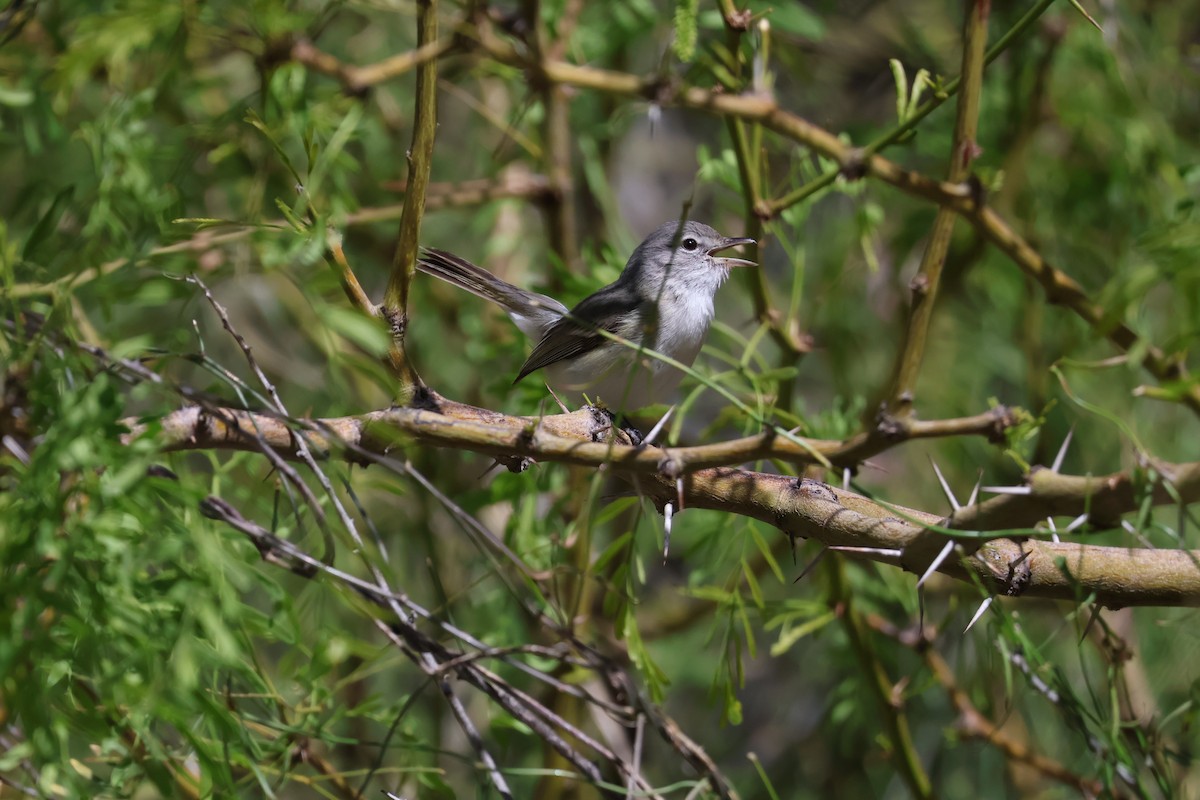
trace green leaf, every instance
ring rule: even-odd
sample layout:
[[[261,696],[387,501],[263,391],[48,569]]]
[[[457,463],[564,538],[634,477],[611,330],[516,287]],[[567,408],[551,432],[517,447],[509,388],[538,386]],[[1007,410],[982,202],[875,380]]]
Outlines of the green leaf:
[[[768,18],[773,28],[777,29],[781,32],[814,41],[819,41],[825,37],[826,27],[822,18],[811,11],[799,2],[770,2],[753,2],[751,8],[760,9],[768,13]]]
[[[391,344],[389,335],[379,320],[366,317],[359,311],[332,305],[316,305],[314,309],[323,324],[340,335],[348,339],[371,355],[381,357],[387,353]]]
[[[69,185],[58,192],[47,209],[39,218],[29,235],[22,250],[22,260],[32,261],[39,247],[51,234],[56,229],[74,194],[74,185]]]
[[[761,609],[764,607],[764,601],[761,589],[757,579],[747,560],[743,559],[741,563],[743,575],[752,596],[755,606]]]
[[[343,151],[358,128],[363,115],[362,103],[354,103],[346,113],[326,145],[319,153],[309,172],[304,194],[309,200],[318,195],[326,176],[334,161]]]
[[[750,533],[753,540],[760,553],[777,579],[781,583],[785,583],[784,575],[768,544],[765,539],[759,531],[756,525],[752,523],[749,527]]]
[[[836,613],[831,611],[811,619],[793,628],[786,626],[782,629],[777,640],[770,648],[770,654],[774,657],[781,656],[793,647],[797,642],[827,625],[837,619]]]
[[[907,118],[907,110],[909,106],[908,95],[908,85],[906,73],[902,62],[892,57],[888,62],[893,76],[896,96],[895,105],[898,122],[904,122]]]
[[[625,552],[633,537],[633,531],[629,531],[617,537],[595,560],[592,566],[592,570],[596,572],[600,572],[614,559],[619,555]]]
[[[258,130],[267,140],[271,145],[280,161],[290,174],[296,186],[301,186],[305,183],[294,166],[289,155],[269,127],[253,109],[247,109],[244,120]]]

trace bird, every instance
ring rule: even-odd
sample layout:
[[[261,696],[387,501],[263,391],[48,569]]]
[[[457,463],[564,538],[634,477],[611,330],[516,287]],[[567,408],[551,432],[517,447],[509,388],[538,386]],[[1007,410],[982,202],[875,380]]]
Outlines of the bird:
[[[682,379],[682,370],[644,353],[650,349],[690,367],[699,354],[714,316],[714,296],[735,266],[757,266],[752,260],[717,255],[734,247],[757,244],[753,238],[723,236],[710,226],[694,220],[674,220],[661,225],[634,250],[619,277],[569,309],[556,299],[514,286],[480,267],[445,250],[423,247],[416,264],[419,270],[499,305],[535,345],[513,383],[541,369],[547,384],[554,393],[581,394],[587,402],[601,404],[608,409],[627,413],[667,400]],[[619,342],[604,333],[626,340]]]

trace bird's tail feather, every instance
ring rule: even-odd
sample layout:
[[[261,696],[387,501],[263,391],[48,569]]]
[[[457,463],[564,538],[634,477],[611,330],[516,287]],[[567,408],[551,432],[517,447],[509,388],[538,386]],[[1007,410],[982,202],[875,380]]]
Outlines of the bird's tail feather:
[[[462,258],[442,250],[423,247],[416,264],[418,269],[487,300],[497,303],[516,319],[521,318],[542,324],[555,321],[567,311],[566,307],[552,298],[519,288]]]

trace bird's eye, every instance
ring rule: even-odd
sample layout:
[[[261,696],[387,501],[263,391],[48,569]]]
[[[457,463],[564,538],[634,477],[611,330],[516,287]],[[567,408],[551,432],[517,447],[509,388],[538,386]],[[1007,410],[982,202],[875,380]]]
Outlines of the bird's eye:
[[[694,238],[689,237],[682,241],[682,248],[688,251],[694,251],[698,249],[699,245],[698,241]]]

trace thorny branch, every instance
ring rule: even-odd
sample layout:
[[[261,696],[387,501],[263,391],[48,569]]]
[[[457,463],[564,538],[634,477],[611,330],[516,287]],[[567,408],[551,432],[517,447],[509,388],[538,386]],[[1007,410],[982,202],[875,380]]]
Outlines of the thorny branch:
[[[961,735],[986,741],[1012,761],[1025,765],[1047,777],[1073,787],[1087,796],[1100,796],[1104,788],[1100,782],[1082,776],[1068,769],[1064,765],[1033,748],[1027,743],[1008,735],[977,708],[966,691],[959,684],[952,669],[934,647],[934,632],[929,627],[902,629],[875,615],[865,615],[864,620],[872,630],[895,640],[920,654],[933,677],[946,693],[958,714],[956,729]]]
[[[560,731],[591,747],[650,798],[659,796],[630,763],[482,665],[485,660],[500,660],[538,677],[551,677],[516,660],[516,653],[499,650],[446,623],[407,597],[332,567],[248,519],[224,500],[209,496],[201,507],[206,516],[223,522],[247,536],[267,561],[309,580],[320,574],[393,615],[390,620],[377,622],[385,636],[448,692],[447,672],[479,690],[533,730],[589,780],[597,783],[604,778],[596,765],[567,740]],[[736,798],[736,794],[708,756],[680,731],[674,720],[633,692],[630,697],[641,707],[619,707],[596,701],[594,705],[624,726],[633,726],[637,711],[647,716],[670,746],[706,775],[721,797]],[[572,653],[577,664],[603,674],[611,685],[628,690],[635,682],[595,650],[574,638],[568,630],[555,628],[556,637],[570,645],[570,650],[540,650],[541,657],[562,660]],[[456,718],[475,735],[469,734],[502,796],[508,796],[506,785],[461,705],[456,705]],[[420,627],[433,625],[468,649],[463,652],[453,652]]]
[[[1000,508],[1015,516],[1014,503],[1028,503],[1022,515],[1038,521],[1050,513],[1068,516],[1089,513],[1095,524],[1135,510],[1147,494],[1158,504],[1200,500],[1200,462],[1158,466],[1159,481],[1138,493],[1134,474],[1121,473],[1095,478],[1056,475],[1044,469],[1032,472],[1027,494],[1005,496],[965,508],[950,517],[883,504],[816,481],[719,466],[682,472],[677,465],[688,465],[689,449],[663,450],[607,441],[612,427],[588,409],[539,419],[512,417],[450,401],[430,392],[421,397],[424,408],[392,408],[363,415],[302,423],[311,447],[365,463],[371,454],[383,455],[407,441],[423,445],[464,449],[492,456],[608,466],[620,474],[638,474],[637,488],[661,504],[674,501],[681,476],[685,506],[715,509],[757,518],[793,535],[814,538],[828,545],[879,549],[871,558],[919,573],[929,564],[943,537],[927,537],[930,525],[948,529],[989,531],[989,509]],[[994,538],[977,535],[960,540],[967,558],[947,561],[939,571],[964,580],[973,575],[1005,595],[1073,599],[1093,593],[1102,605],[1200,605],[1200,554],[1191,551],[1116,547],[1013,539],[1000,532]],[[296,431],[283,419],[245,411],[195,406],[174,413],[163,419],[160,440],[166,449],[259,449],[261,442],[290,458]],[[132,437],[147,430],[131,421]]]

